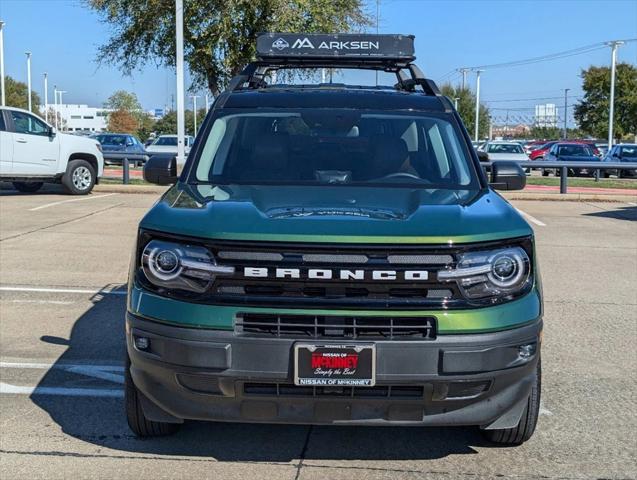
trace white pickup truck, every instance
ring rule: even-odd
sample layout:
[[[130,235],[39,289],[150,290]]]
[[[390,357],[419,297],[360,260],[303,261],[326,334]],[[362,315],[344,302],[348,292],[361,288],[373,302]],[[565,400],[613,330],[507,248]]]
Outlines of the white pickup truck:
[[[12,182],[15,188],[22,192],[34,192],[40,189],[44,183],[61,183],[69,193],[77,195],[88,194],[102,175],[104,162],[100,144],[94,139],[60,133],[38,117],[25,110],[11,107],[0,107],[0,180]]]

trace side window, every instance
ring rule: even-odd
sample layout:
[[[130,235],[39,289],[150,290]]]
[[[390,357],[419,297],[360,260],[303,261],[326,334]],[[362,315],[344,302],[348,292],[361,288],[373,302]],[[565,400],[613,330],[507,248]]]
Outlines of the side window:
[[[26,134],[46,136],[48,135],[48,127],[44,122],[29,114],[12,110],[11,115],[14,123],[15,133],[19,133]]]
[[[0,131],[6,131],[6,128],[4,118],[4,111],[2,110],[0,110]]]

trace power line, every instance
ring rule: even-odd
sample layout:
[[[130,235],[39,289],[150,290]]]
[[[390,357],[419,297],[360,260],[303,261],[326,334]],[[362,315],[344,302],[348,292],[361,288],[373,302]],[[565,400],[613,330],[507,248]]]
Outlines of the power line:
[[[491,69],[512,67],[525,65],[560,59],[583,54],[602,49],[607,48],[608,41],[604,41],[560,52],[524,59],[506,62],[491,64],[480,65],[469,67],[465,67],[472,70],[483,69]],[[637,38],[621,40],[622,42],[627,43],[636,42]]]

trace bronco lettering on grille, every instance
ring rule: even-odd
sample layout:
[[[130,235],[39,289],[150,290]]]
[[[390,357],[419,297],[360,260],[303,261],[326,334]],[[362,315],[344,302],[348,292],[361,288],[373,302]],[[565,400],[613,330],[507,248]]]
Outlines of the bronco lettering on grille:
[[[244,267],[243,272],[244,277],[257,278],[301,279],[318,280],[359,280],[392,281],[400,280],[411,281],[424,281],[428,280],[428,270],[408,270],[404,271],[388,270],[367,270],[357,269],[353,270],[341,269],[336,270],[330,269],[310,269],[288,268],[246,267]]]

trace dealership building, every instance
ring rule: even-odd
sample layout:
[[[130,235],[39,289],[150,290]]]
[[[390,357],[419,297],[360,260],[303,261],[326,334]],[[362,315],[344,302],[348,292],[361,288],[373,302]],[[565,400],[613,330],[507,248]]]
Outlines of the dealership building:
[[[112,110],[100,107],[92,107],[82,104],[57,104],[57,110],[66,125],[66,131],[74,132],[78,131],[91,132],[100,132],[107,129],[108,115]],[[55,105],[49,104],[49,109],[55,110]],[[41,111],[44,111],[44,106],[41,106]]]

